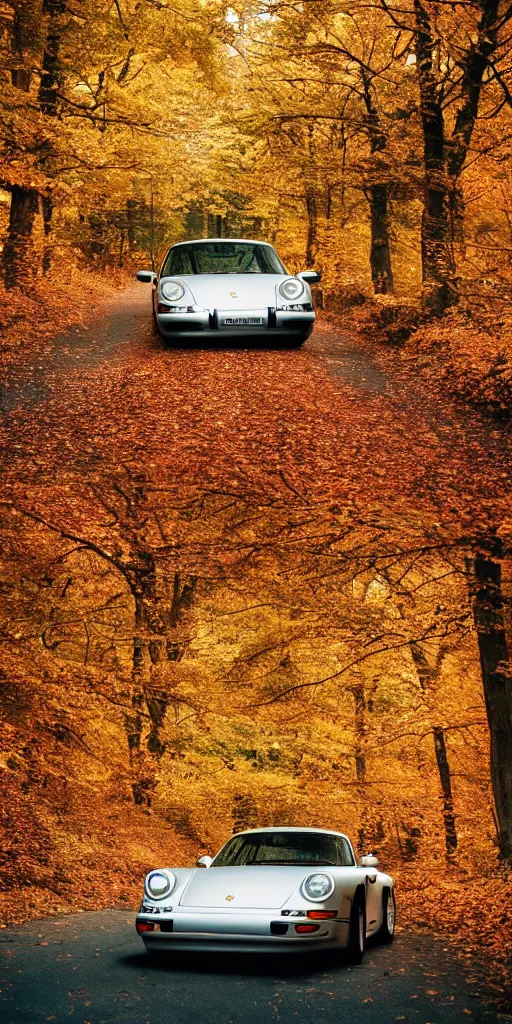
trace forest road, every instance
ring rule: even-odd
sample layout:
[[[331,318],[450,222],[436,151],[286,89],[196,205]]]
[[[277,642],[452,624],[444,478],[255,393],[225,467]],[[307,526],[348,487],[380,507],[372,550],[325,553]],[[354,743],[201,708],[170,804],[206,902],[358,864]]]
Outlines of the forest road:
[[[170,954],[168,960],[154,962],[134,931],[134,912],[106,910],[46,919],[8,929],[0,936],[0,1015],[4,1024],[39,1024],[43,1022],[83,1024],[272,1024],[313,1019],[320,1024],[451,1024],[469,1022],[492,1024],[512,1019],[482,1001],[482,983],[467,977],[446,940],[402,932],[391,947],[376,945],[367,949],[362,966],[352,968],[331,957],[305,958]]]
[[[8,413],[21,406],[33,404],[44,399],[51,391],[54,379],[94,369],[109,360],[121,359],[127,355],[127,340],[137,345],[140,341],[154,352],[163,351],[176,354],[176,348],[169,343],[161,341],[153,334],[151,318],[149,290],[139,285],[131,286],[108,303],[104,315],[88,327],[75,327],[56,335],[52,353],[33,356],[29,346],[24,350],[28,358],[19,361],[11,376],[8,365],[0,384],[0,412]],[[317,324],[314,335],[308,342],[306,351],[311,351],[320,358],[329,377],[341,379],[363,391],[374,394],[389,393],[392,389],[389,381],[364,352],[356,350],[352,345],[340,347],[338,333],[330,328],[327,333]],[[264,345],[257,340],[247,349],[239,338],[233,344],[225,343],[178,343],[177,348],[192,355],[194,351],[229,352],[280,352],[280,344]]]
[[[477,497],[489,498],[489,477],[499,481],[500,498],[512,489],[509,431],[465,407],[457,408],[442,394],[431,395],[415,372],[394,353],[382,364],[371,341],[347,333],[337,324],[320,317],[310,339],[300,351],[261,344],[171,346],[154,335],[148,289],[134,284],[112,299],[103,314],[90,327],[71,329],[57,338],[52,349],[40,354],[20,345],[15,362],[6,361],[0,380],[0,411],[3,415],[4,445],[11,471],[50,476],[54,470],[83,473],[136,463],[167,465],[181,478],[230,480],[235,472],[251,489],[318,498],[355,496],[362,502],[378,500],[396,509],[397,496],[401,496],[407,509],[416,508],[419,499],[430,509],[452,506],[457,520],[461,493],[470,511]]]

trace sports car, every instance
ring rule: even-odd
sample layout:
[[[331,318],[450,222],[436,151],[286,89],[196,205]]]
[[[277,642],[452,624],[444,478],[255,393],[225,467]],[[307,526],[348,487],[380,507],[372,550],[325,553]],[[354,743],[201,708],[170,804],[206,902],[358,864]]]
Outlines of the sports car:
[[[213,859],[208,856],[200,857],[195,868],[161,868],[150,871],[145,879],[143,899],[136,920],[136,928],[148,951],[157,953],[171,950],[245,952],[294,952],[333,949],[342,952],[353,963],[361,963],[367,938],[374,935],[387,944],[393,940],[395,923],[395,901],[392,877],[377,870],[377,858],[371,854],[362,858],[358,866],[350,840],[343,833],[315,828],[274,827],[250,830],[233,835]]]
[[[139,281],[152,284],[153,313],[158,331],[165,339],[187,339],[224,340],[242,336],[247,340],[253,338],[280,339],[290,346],[300,346],[312,332],[315,317],[310,286],[320,280],[316,271],[305,271],[293,276],[288,274],[273,247],[269,243],[240,239],[204,239],[179,243],[169,249],[159,273],[143,269],[135,275]]]

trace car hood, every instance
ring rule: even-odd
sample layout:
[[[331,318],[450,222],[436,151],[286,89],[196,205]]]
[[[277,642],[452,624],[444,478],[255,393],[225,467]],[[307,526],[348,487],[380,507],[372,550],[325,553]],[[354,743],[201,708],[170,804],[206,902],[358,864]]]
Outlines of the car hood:
[[[282,275],[246,274],[242,275],[232,274],[208,274],[182,277],[177,276],[172,280],[179,280],[191,293],[196,303],[206,309],[238,310],[263,308],[276,305],[276,286],[287,278]]]
[[[299,887],[304,878],[316,869],[309,867],[260,865],[202,869],[195,871],[180,899],[180,906],[243,909],[277,909],[282,907]]]

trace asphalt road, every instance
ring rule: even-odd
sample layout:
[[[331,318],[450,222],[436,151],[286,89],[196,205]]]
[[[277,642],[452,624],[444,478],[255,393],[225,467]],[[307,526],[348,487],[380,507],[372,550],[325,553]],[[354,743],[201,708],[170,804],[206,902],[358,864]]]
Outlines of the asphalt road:
[[[3,931],[0,940],[0,1014],[3,1024],[37,1024],[50,1021],[76,1024],[275,1024],[279,1022],[314,1020],[321,1024],[383,1024],[401,1021],[411,1024],[467,1024],[469,1020],[491,1024],[512,1019],[505,1014],[498,1014],[482,997],[482,982],[465,975],[449,944],[441,939],[401,933],[391,947],[369,947],[361,967],[351,967],[331,959],[266,958],[175,954],[163,962],[154,962],[135,933],[133,912],[104,911],[46,919]]]

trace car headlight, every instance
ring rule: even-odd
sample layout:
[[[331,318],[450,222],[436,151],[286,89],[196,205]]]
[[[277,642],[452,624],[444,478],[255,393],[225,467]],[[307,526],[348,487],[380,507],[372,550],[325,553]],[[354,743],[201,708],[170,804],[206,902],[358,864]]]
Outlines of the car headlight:
[[[310,875],[302,882],[301,889],[302,895],[307,899],[313,901],[323,901],[333,893],[335,885],[333,877],[326,873],[315,873]]]
[[[173,303],[175,303],[185,295],[185,288],[179,282],[167,281],[161,285],[161,291],[164,298]]]
[[[156,900],[166,897],[172,892],[176,884],[175,876],[169,871],[163,870],[158,870],[149,873],[145,880],[145,891],[149,898]]]
[[[304,286],[303,282],[295,278],[290,278],[279,285],[278,290],[281,297],[289,301],[294,301],[301,295],[304,293]]]

